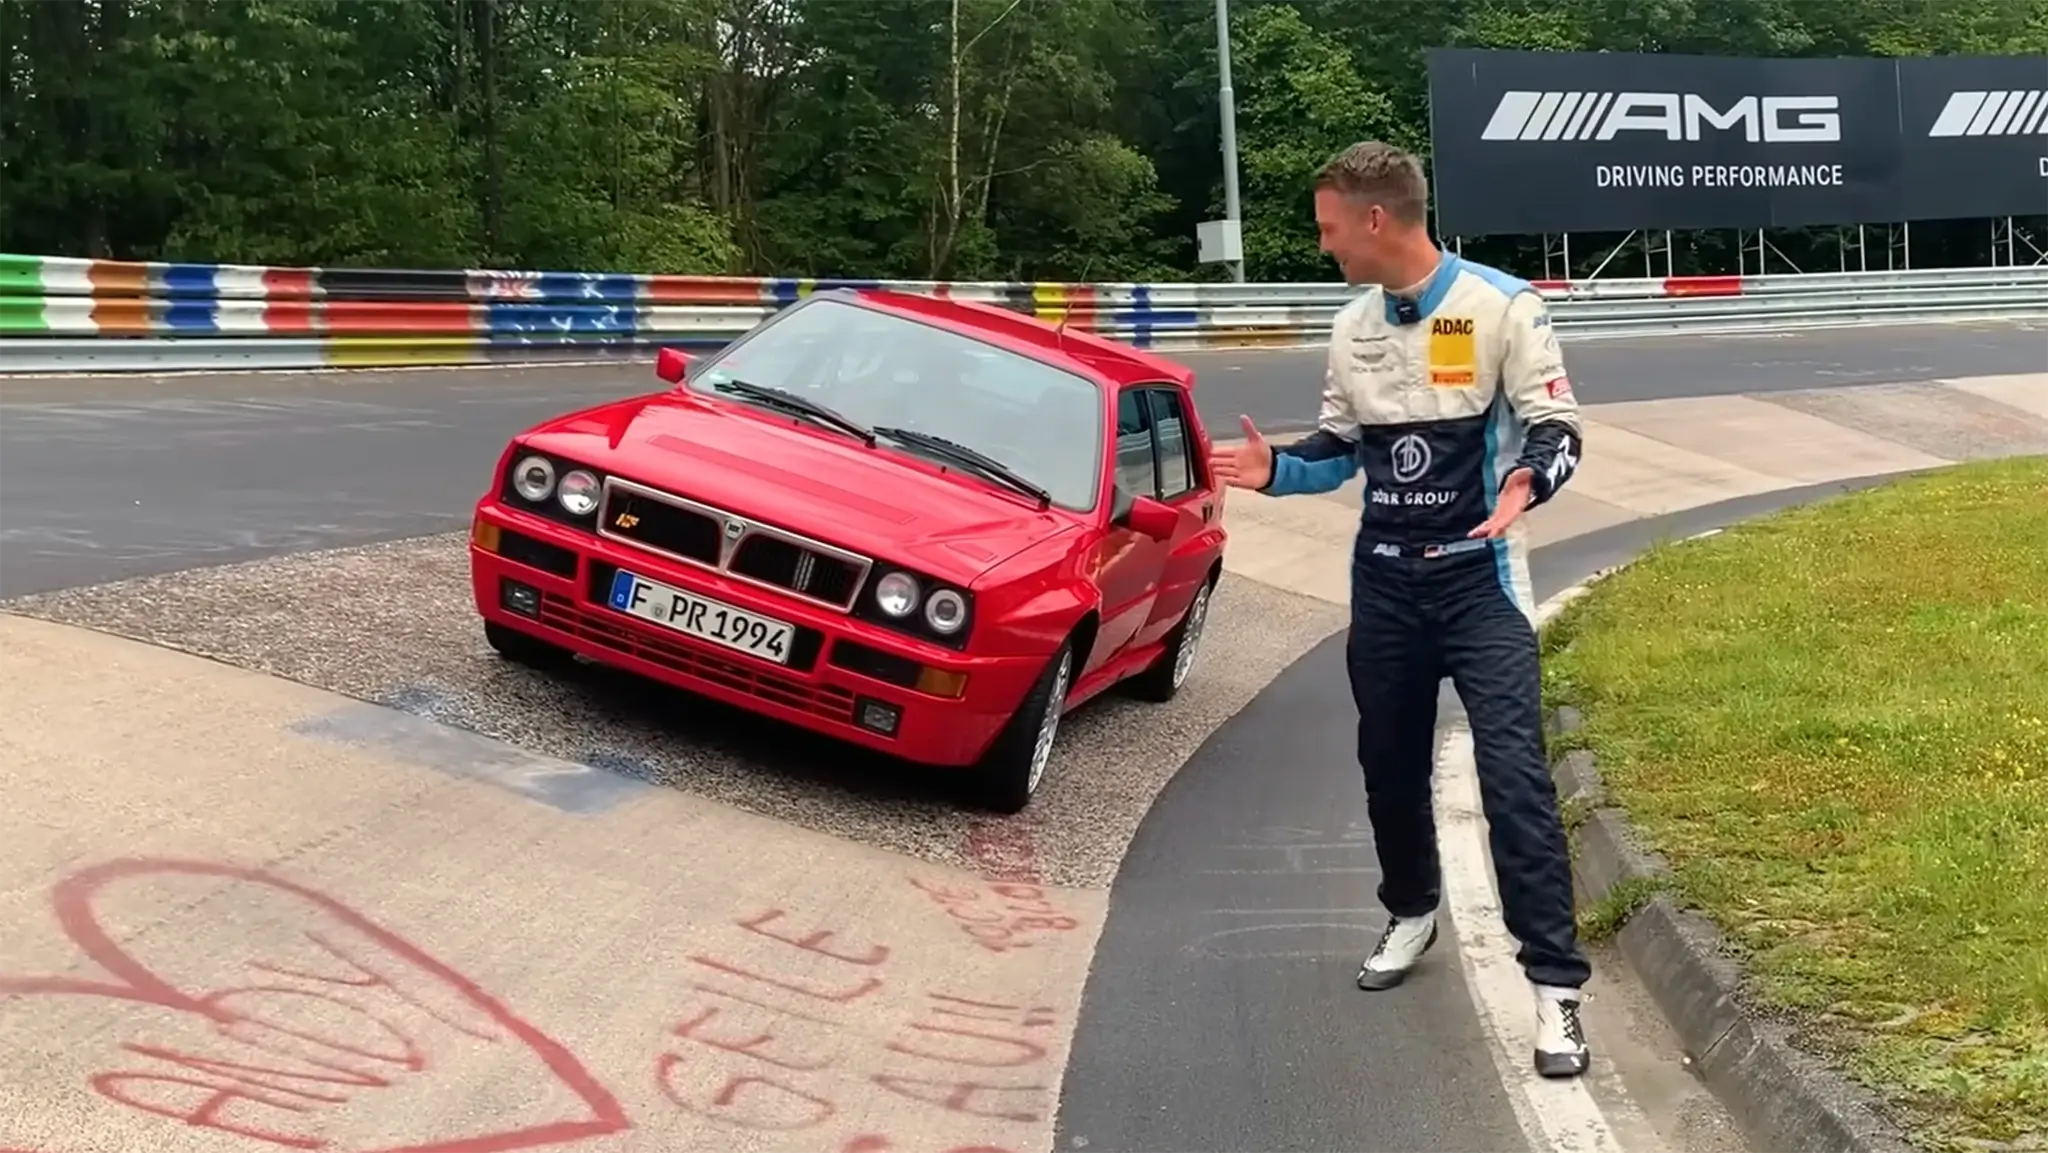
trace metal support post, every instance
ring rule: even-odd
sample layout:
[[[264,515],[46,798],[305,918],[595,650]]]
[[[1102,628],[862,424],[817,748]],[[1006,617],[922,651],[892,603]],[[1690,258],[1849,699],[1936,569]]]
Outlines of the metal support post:
[[[1215,0],[1218,52],[1220,133],[1222,154],[1225,219],[1236,223],[1240,232],[1242,227],[1238,171],[1238,155],[1235,125],[1235,113],[1230,51],[1230,32],[1228,0]],[[1241,284],[1246,280],[1242,259],[1229,262],[1233,280]]]

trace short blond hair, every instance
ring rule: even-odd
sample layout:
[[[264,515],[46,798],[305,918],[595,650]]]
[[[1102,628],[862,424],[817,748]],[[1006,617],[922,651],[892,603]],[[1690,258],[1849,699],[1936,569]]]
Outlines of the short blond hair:
[[[1328,160],[1315,177],[1315,188],[1330,188],[1342,196],[1380,205],[1396,220],[1409,225],[1422,225],[1427,221],[1428,183],[1421,160],[1411,153],[1384,142],[1368,140],[1354,144]]]

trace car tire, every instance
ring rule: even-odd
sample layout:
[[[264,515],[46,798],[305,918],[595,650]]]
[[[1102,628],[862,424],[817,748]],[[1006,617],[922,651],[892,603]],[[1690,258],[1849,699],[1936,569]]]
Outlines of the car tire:
[[[1071,638],[1054,653],[1012,717],[974,767],[975,791],[982,806],[1007,815],[1023,811],[1037,792],[1052,757],[1065,700],[1073,686],[1076,658]]]
[[[562,668],[573,662],[573,654],[567,649],[492,621],[486,621],[484,625],[485,637],[490,646],[503,657],[516,663],[544,671]]]
[[[1213,576],[1201,586],[1171,633],[1161,655],[1142,672],[1131,678],[1127,686],[1130,695],[1149,702],[1162,703],[1172,700],[1185,683],[1205,632],[1207,616],[1215,583]]]

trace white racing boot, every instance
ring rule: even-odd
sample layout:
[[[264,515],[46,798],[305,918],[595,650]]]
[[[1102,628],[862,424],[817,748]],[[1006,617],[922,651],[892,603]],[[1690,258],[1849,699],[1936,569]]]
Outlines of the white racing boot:
[[[1579,1015],[1581,990],[1540,985],[1535,987],[1537,1007],[1537,1029],[1534,1055],[1535,1065],[1539,1075],[1548,1078],[1576,1077],[1586,1072],[1590,1063],[1590,1049],[1586,1042]]]
[[[1371,991],[1389,989],[1401,983],[1409,971],[1437,939],[1436,914],[1432,912],[1421,916],[1390,919],[1380,939],[1359,970],[1356,983],[1360,989]]]

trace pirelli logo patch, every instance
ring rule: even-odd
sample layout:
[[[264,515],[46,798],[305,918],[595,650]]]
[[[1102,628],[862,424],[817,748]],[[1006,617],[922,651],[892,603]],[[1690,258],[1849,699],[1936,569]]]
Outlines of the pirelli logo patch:
[[[1477,378],[1475,327],[1473,318],[1444,316],[1431,319],[1428,355],[1429,381],[1432,386],[1463,388],[1475,386]]]

